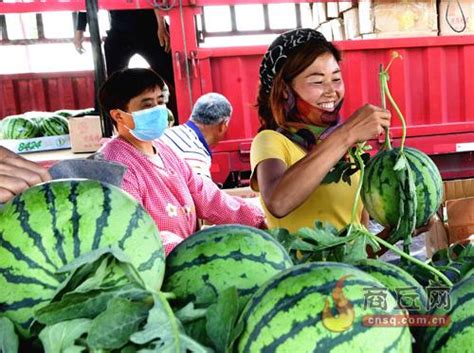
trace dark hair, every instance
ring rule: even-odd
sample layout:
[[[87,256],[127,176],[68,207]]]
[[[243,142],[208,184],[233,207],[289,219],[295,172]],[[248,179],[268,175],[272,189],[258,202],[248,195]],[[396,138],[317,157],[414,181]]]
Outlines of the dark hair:
[[[163,89],[164,85],[164,81],[157,73],[150,69],[140,68],[125,68],[112,74],[101,87],[99,91],[99,102],[104,113],[112,122],[116,127],[116,122],[111,118],[109,112],[114,109],[120,109],[126,111],[130,100],[146,91],[158,88]]]
[[[263,86],[260,84],[257,100],[258,113],[261,126],[259,130],[270,129],[275,130],[286,121],[294,121],[297,119],[291,82],[309,66],[320,56],[326,53],[332,54],[337,61],[341,62],[341,55],[339,51],[331,42],[323,41],[314,37],[305,43],[298,46],[289,54],[285,62],[275,76],[272,83],[270,93],[267,93]],[[285,99],[285,95],[291,96]]]

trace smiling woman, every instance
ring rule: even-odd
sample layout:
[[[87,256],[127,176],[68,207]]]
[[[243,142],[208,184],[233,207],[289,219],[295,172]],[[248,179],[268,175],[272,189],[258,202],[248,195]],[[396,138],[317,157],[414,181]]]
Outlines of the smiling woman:
[[[343,125],[340,121],[339,114],[345,92],[343,79],[339,64],[341,56],[337,48],[320,33],[311,29],[297,29],[282,34],[273,41],[263,58],[260,68],[260,86],[258,98],[258,109],[262,127],[251,146],[251,163],[252,169],[251,186],[254,191],[259,191],[270,227],[282,227],[294,232],[302,227],[312,226],[315,220],[330,223],[340,229],[350,222],[353,202],[359,177],[358,172],[352,175],[350,184],[340,181],[334,182],[332,178],[326,178],[338,163],[346,160],[347,151],[357,143],[370,139],[379,134],[390,124],[390,113],[380,108],[367,105],[356,111]],[[363,210],[361,202],[357,209],[359,217],[363,219]]]

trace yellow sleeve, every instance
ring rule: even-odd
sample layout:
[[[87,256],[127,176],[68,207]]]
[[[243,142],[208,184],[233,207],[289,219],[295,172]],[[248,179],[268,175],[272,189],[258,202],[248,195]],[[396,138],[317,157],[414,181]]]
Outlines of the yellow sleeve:
[[[272,130],[264,130],[256,135],[252,142],[250,154],[251,172],[252,170],[251,181],[251,187],[254,191],[258,191],[258,187],[255,173],[255,169],[258,164],[264,160],[274,158],[282,160],[287,166],[290,165],[290,157],[288,149],[288,142],[290,142],[284,135]]]

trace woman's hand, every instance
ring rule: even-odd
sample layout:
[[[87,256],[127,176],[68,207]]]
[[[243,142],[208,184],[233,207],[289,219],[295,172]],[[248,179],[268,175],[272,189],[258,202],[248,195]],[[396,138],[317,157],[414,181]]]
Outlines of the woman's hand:
[[[434,216],[430,218],[426,224],[414,230],[412,236],[417,236],[430,230],[434,224],[436,219],[436,217]],[[383,246],[381,246],[381,248],[377,253],[373,253],[372,249],[369,247],[367,247],[367,251],[369,255],[369,257],[380,256],[384,254],[388,249]],[[378,237],[383,239],[386,240],[389,236],[391,231],[391,227],[385,227],[382,231],[377,234]]]
[[[366,104],[353,113],[346,123],[342,127],[349,135],[351,140],[355,143],[362,142],[376,138],[383,133],[384,129],[390,126],[391,113],[390,112],[379,107],[368,104]]]

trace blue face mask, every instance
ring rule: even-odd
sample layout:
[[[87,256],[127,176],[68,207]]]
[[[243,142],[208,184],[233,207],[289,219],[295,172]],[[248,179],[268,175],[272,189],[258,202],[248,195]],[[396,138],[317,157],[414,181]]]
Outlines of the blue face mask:
[[[132,113],[133,120],[135,125],[135,129],[129,129],[130,133],[136,138],[142,141],[152,141],[160,137],[168,126],[168,112],[167,108],[163,105],[157,105],[157,106],[150,108],[138,111]]]

